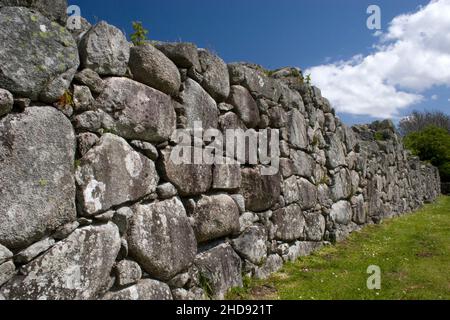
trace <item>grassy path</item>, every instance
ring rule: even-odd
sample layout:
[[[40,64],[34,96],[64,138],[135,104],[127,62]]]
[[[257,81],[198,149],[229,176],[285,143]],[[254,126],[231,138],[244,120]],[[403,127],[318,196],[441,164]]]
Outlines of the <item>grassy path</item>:
[[[312,300],[335,299],[341,300],[354,299],[450,299],[450,197],[441,197],[436,203],[428,205],[415,213],[387,221],[383,225],[370,226],[358,233],[353,234],[347,241],[325,248],[309,257],[303,258],[296,262],[287,264],[279,273],[273,275],[270,279],[262,281],[247,279],[245,288],[234,290],[229,295],[230,299]],[[366,283],[369,276],[367,269],[371,264],[381,267],[381,290],[368,290]]]

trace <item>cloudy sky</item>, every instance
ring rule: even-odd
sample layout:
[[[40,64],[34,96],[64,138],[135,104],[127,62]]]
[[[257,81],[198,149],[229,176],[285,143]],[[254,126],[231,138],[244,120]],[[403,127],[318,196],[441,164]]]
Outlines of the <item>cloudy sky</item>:
[[[83,16],[94,23],[99,20],[105,20],[123,29],[127,34],[131,33],[131,21],[140,20],[150,31],[150,39],[170,41],[190,41],[215,51],[228,62],[239,61],[251,61],[272,69],[287,66],[297,66],[312,74],[313,83],[322,89],[324,96],[328,97],[343,120],[348,124],[369,122],[379,118],[392,118],[396,121],[413,110],[439,110],[450,113],[450,0],[279,0],[122,0],[68,0],[72,4],[80,5]],[[369,16],[366,11],[369,5],[378,5],[381,10],[381,30],[376,32],[367,28],[366,21]]]

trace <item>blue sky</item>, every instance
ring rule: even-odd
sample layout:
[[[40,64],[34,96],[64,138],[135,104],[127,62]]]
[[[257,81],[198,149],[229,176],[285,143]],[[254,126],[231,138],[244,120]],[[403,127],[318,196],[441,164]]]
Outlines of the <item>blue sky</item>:
[[[393,70],[388,70],[380,76],[379,82],[388,82],[394,79],[392,86],[408,94],[390,92],[380,83],[376,92],[368,92],[365,98],[378,101],[372,105],[369,100],[361,108],[347,96],[342,96],[348,89],[343,87],[339,93],[332,89],[337,85],[327,78],[331,69],[322,67],[332,64],[334,74],[343,68],[336,62],[343,61],[352,65],[352,72],[365,72],[364,68],[354,67],[362,62],[350,62],[355,55],[369,56],[378,50],[372,46],[380,41],[366,26],[367,15],[366,10],[369,5],[374,4],[380,6],[382,15],[382,31],[389,34],[389,23],[397,16],[408,13],[414,14],[419,10],[419,6],[428,6],[429,0],[340,0],[164,0],[137,0],[131,1],[109,0],[69,0],[69,4],[76,4],[81,7],[82,15],[93,23],[100,20],[104,20],[120,28],[129,35],[131,31],[131,21],[140,20],[149,31],[151,39],[170,41],[188,41],[217,52],[226,62],[245,61],[257,63],[271,69],[287,66],[297,66],[305,70],[312,70],[313,80],[325,93],[329,92],[341,118],[348,124],[370,122],[379,115],[375,111],[379,106],[380,117],[391,116],[397,119],[414,109],[438,109],[448,113],[450,109],[450,84],[444,76],[440,79],[430,79],[426,86],[413,86],[406,80],[407,86],[403,90],[401,79],[407,78],[392,74]],[[334,81],[360,82],[345,72]],[[397,108],[383,108],[385,103],[399,104]],[[398,67],[398,73],[405,74],[405,68]],[[371,90],[368,86],[360,88],[362,92]],[[413,76],[424,76],[417,72]],[[388,96],[383,102],[385,92]],[[439,0],[447,3],[450,0]]]

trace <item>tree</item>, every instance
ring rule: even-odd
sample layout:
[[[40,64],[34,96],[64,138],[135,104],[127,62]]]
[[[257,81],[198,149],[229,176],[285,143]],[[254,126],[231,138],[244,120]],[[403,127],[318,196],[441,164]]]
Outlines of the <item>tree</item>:
[[[144,45],[147,39],[147,35],[149,31],[145,29],[140,21],[136,21],[132,23],[134,32],[131,36],[131,40],[135,46]]]
[[[445,129],[435,126],[429,126],[418,132],[414,132],[407,135],[404,139],[405,146],[409,149],[423,161],[427,161],[439,168],[442,182],[450,182],[450,133]]]
[[[399,129],[400,133],[404,136],[408,135],[414,132],[418,132],[424,130],[428,126],[435,126],[447,130],[448,133],[450,133],[450,116],[444,113],[439,111],[425,112],[414,111],[411,115],[401,120],[399,125]]]

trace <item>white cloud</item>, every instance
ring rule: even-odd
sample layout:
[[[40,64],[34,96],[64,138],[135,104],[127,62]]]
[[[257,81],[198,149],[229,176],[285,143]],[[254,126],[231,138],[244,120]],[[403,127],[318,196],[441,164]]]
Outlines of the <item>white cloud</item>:
[[[438,99],[438,95],[432,95],[431,98],[431,100],[437,100]]]
[[[316,66],[304,72],[312,75],[313,83],[322,89],[324,96],[328,97],[338,111],[361,115],[368,115],[376,117],[394,117],[402,109],[418,103],[424,100],[423,92],[435,86],[445,85],[450,87],[450,0],[433,0],[426,6],[413,13],[398,16],[392,20],[386,33],[376,35],[380,39],[374,44],[375,52],[367,56],[356,56],[347,61],[341,61],[331,64]]]

